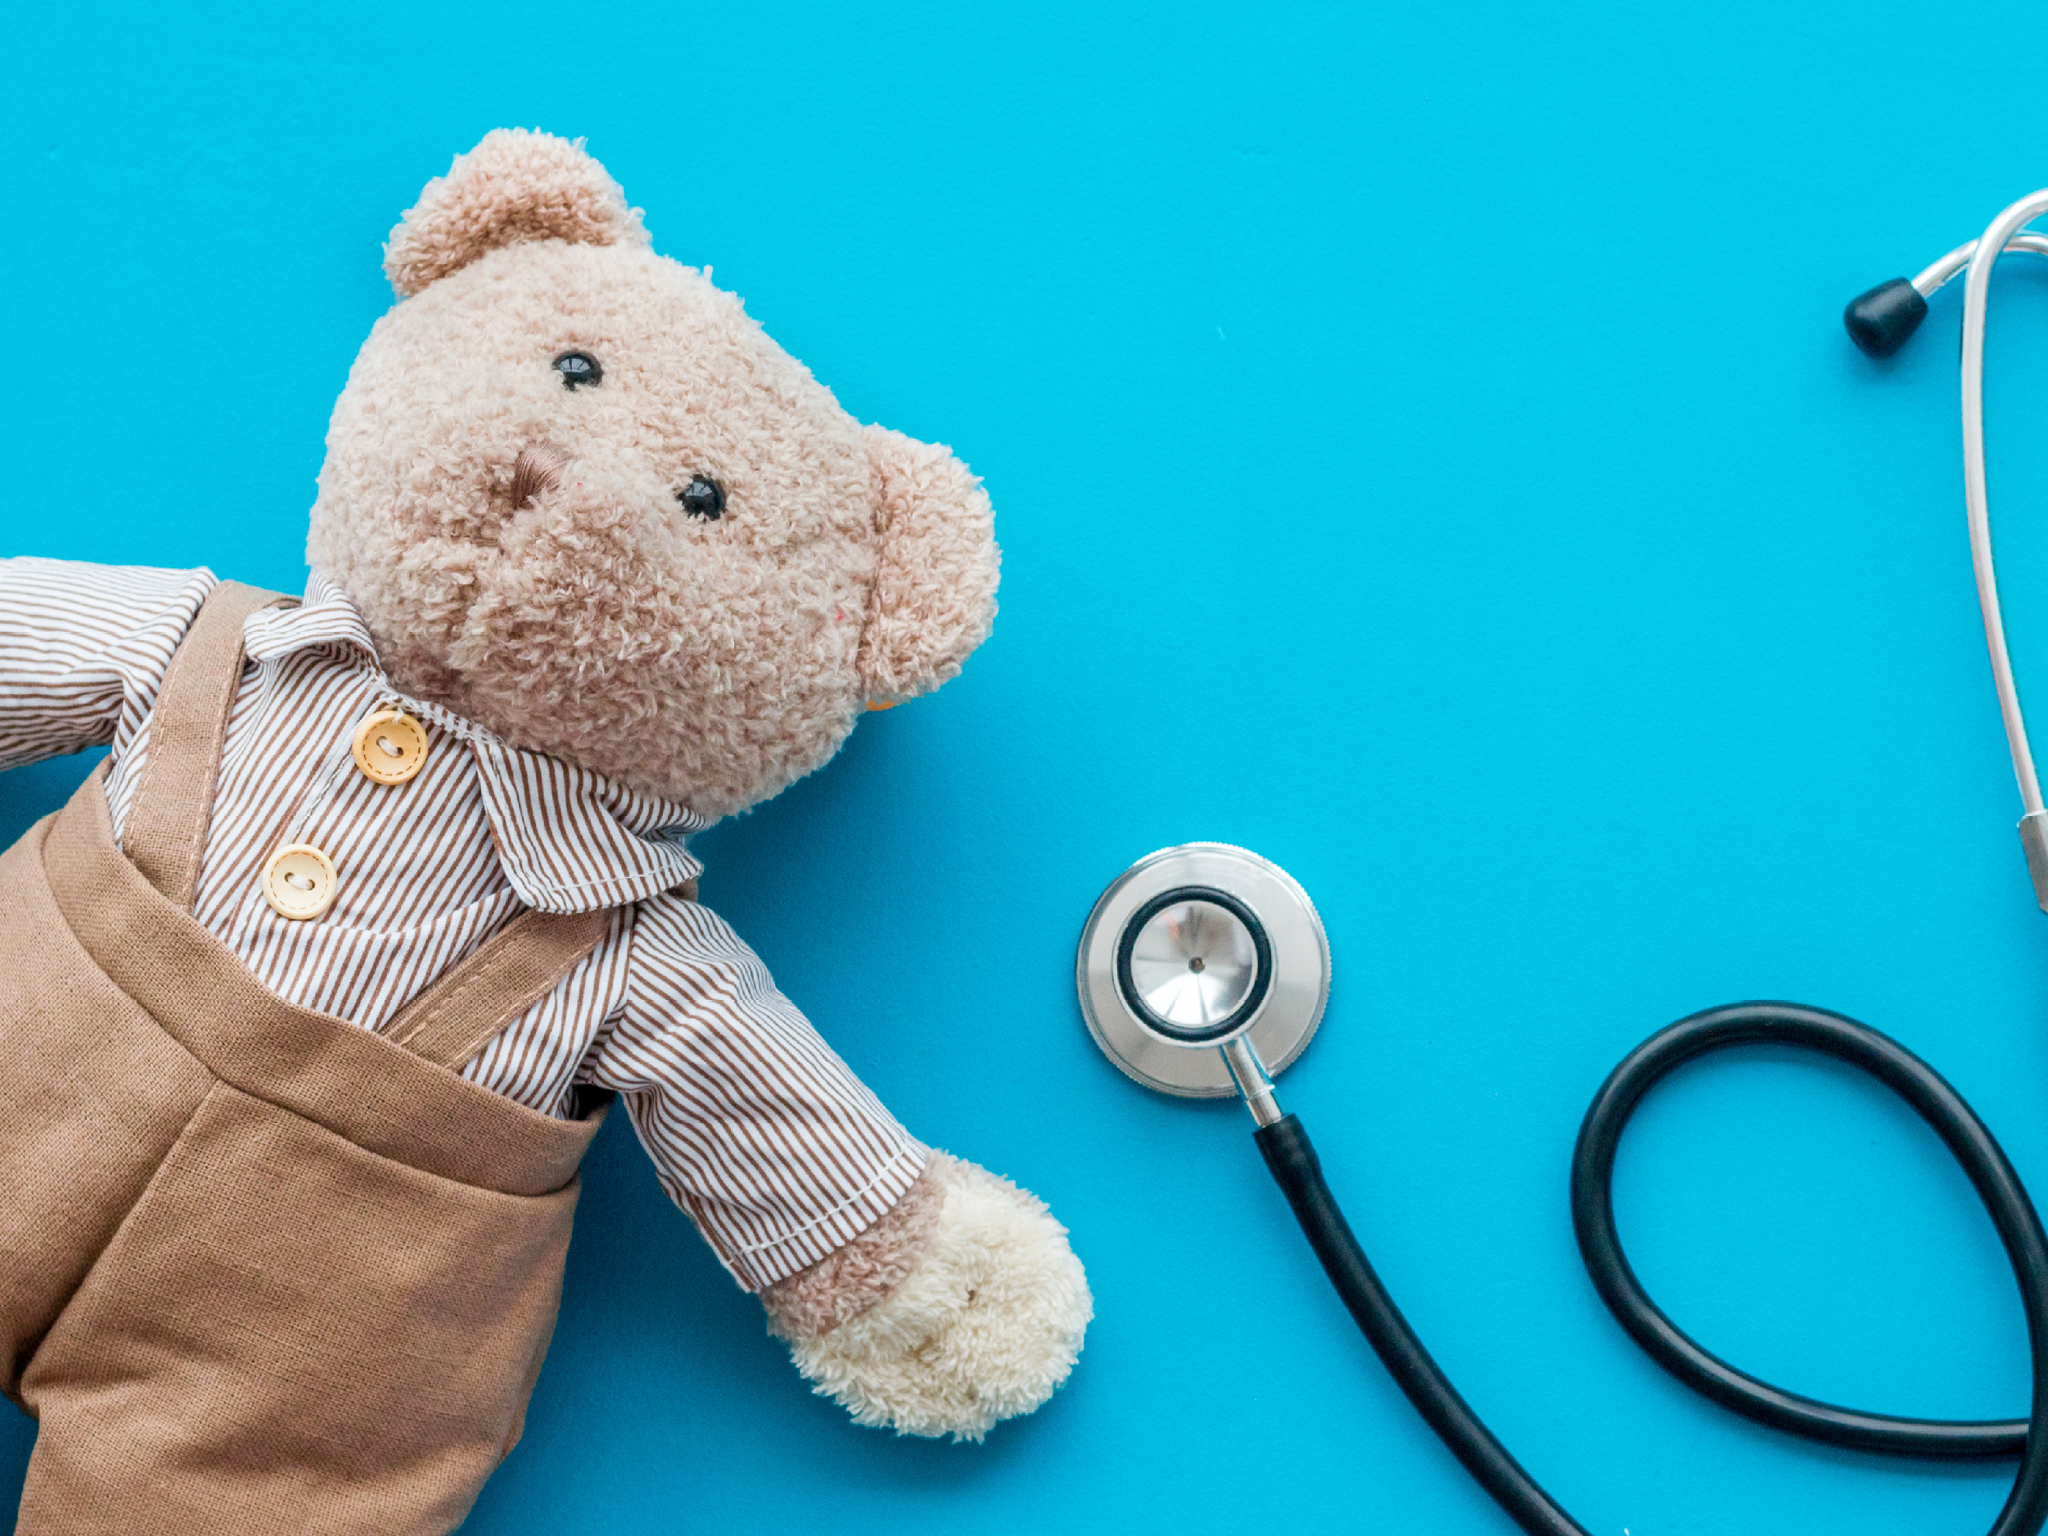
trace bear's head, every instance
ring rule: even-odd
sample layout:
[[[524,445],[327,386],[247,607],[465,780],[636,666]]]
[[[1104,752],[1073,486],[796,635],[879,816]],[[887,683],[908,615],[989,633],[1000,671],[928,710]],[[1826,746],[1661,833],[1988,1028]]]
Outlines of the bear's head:
[[[358,605],[396,686],[478,721],[513,743],[582,765],[717,818],[765,799],[831,757],[864,707],[924,693],[954,674],[992,624],[998,561],[989,506],[977,480],[946,450],[859,422],[704,274],[653,253],[637,209],[580,145],[539,133],[498,129],[428,186],[386,246],[386,271],[401,301],[373,327],[332,415],[307,557]]]

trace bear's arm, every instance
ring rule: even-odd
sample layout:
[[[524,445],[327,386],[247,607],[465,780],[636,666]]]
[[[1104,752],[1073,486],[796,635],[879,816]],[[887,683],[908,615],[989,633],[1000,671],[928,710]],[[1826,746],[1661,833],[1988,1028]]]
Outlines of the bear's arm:
[[[24,556],[0,559],[0,769],[103,745],[122,750],[153,704],[172,655],[216,581],[211,572],[92,564]]]
[[[800,1372],[861,1422],[914,1434],[980,1439],[998,1420],[1035,1409],[1068,1376],[1080,1349],[1093,1302],[1064,1230],[1036,1197],[986,1170],[916,1144],[774,987],[760,961],[714,913],[671,894],[643,903],[636,913],[625,1004],[585,1064],[584,1079],[620,1090],[664,1183],[743,1285],[762,1292],[773,1330],[787,1339]]]
[[[763,964],[724,921],[702,906],[670,893],[642,902],[634,913],[625,1000],[578,1074],[583,1080],[619,1091],[664,1187],[746,1289],[757,1291],[810,1267],[846,1245],[894,1208],[917,1181],[929,1156],[774,986]]]

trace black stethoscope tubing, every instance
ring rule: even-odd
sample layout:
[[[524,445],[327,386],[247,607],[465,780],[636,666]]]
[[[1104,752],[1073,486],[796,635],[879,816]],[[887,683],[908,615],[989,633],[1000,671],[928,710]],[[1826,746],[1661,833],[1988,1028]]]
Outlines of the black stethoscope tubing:
[[[2033,1431],[2048,1424],[2048,1237],[2023,1185],[1996,1140],[1957,1092],[1930,1066],[1889,1036],[1842,1015],[1791,1003],[1742,1003],[1692,1015],[1651,1036],[1616,1067],[1596,1095],[1580,1128],[1571,1170],[1571,1206],[1579,1247],[1597,1292],[1624,1329],[1658,1363],[1692,1389],[1757,1422],[1832,1445],[1919,1458],[1959,1459],[2021,1456],[2021,1468],[1990,1536],[2034,1536],[2048,1520],[2048,1436]],[[1621,1135],[1646,1092],[1679,1067],[1715,1050],[1769,1043],[1824,1054],[1867,1073],[1906,1102],[1955,1156],[1990,1216],[2013,1268],[2027,1324],[2032,1370],[2031,1416],[2028,1420],[1958,1421],[1910,1419],[1841,1407],[1786,1391],[1739,1370],[1698,1345],[1651,1301],[1626,1259],[1615,1225],[1610,1182]],[[1504,1511],[1532,1536],[1588,1536],[1496,1439],[1445,1376],[1385,1290],[1330,1192],[1308,1135],[1294,1115],[1255,1131],[1256,1143],[1329,1278],[1381,1361],[1418,1412]]]

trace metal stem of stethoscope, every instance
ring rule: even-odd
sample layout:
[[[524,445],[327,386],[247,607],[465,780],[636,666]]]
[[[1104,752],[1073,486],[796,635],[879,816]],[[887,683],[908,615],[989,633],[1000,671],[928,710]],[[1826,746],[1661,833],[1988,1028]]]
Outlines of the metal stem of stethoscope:
[[[1909,282],[1898,278],[1853,300],[1845,317],[1850,334],[1867,353],[1881,357],[1897,352],[1927,314],[1926,300],[1959,272],[1966,271],[1960,373],[1965,497],[1973,566],[1995,686],[2023,808],[2019,830],[2038,904],[2048,912],[2048,816],[2030,746],[2004,630],[1989,519],[1984,420],[1984,353],[1990,277],[1998,256],[2009,250],[2048,254],[2048,237],[2023,227],[2048,210],[2048,188],[2017,201],[2001,212],[1978,239],[1949,252]]]

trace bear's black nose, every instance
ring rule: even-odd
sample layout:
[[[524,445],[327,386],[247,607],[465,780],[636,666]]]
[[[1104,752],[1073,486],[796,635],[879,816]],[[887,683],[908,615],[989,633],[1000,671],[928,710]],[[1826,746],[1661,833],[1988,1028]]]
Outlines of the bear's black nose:
[[[686,487],[675,493],[685,512],[694,517],[709,520],[720,517],[725,507],[725,498],[722,488],[717,481],[705,476],[699,475],[693,477]]]

